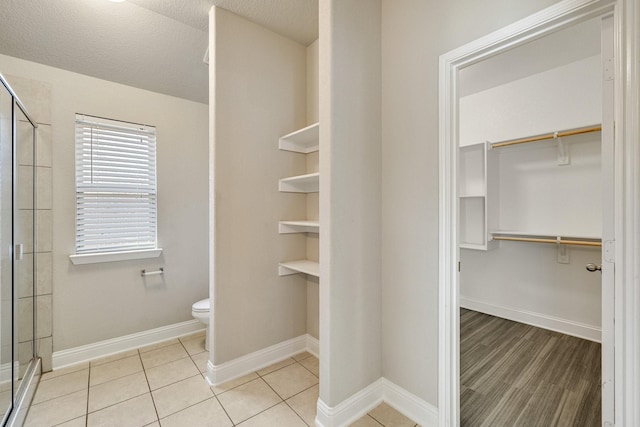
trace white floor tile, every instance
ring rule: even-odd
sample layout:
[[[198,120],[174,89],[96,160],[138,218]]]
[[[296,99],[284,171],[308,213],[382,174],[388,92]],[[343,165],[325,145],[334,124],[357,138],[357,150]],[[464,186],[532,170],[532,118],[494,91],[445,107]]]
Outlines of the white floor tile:
[[[306,427],[306,425],[298,415],[288,406],[283,402],[237,425],[239,426],[246,427]]]
[[[89,369],[75,372],[53,378],[45,381],[41,381],[38,386],[37,392],[33,400],[33,404],[35,404],[82,390],[86,390],[88,386],[89,373]]]
[[[87,391],[83,390],[37,404],[31,406],[26,420],[25,427],[44,427],[56,425],[64,422],[72,420],[86,414],[87,398]]]
[[[134,398],[89,414],[88,419],[87,427],[141,427],[156,421],[157,417],[151,396],[149,393]]]
[[[172,414],[180,411],[188,407],[206,400],[214,396],[210,388],[200,374],[196,376],[181,381],[159,389],[152,392],[153,397],[159,418],[164,418]]]
[[[277,394],[260,378],[218,395],[217,396],[222,405],[231,418],[233,422],[237,424],[275,405],[281,401]]]
[[[93,412],[147,393],[150,392],[144,372],[139,372],[134,374],[94,386],[89,389],[89,397],[88,412]]]
[[[186,426],[213,427],[231,427],[233,424],[216,398],[212,398],[197,404],[160,420],[161,427],[182,427]]]
[[[296,363],[276,371],[262,377],[278,394],[281,398],[285,400],[294,395],[309,388],[318,383],[318,378],[298,363]]]

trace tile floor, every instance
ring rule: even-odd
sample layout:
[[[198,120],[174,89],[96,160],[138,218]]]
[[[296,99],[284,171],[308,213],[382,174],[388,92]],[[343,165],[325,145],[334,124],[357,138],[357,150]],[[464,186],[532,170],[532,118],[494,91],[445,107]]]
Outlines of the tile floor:
[[[318,359],[306,352],[222,385],[210,388],[204,378],[209,354],[204,350],[204,333],[199,333],[48,373],[43,375],[25,424],[30,427],[62,426],[67,427],[96,426],[139,427],[195,427],[206,426],[279,427],[314,426],[318,393]],[[415,423],[383,403],[352,425],[356,427],[413,427]]]

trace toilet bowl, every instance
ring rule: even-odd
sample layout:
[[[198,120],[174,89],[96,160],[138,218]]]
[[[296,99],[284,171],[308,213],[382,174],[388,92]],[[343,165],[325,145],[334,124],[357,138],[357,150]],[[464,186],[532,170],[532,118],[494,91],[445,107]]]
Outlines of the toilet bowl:
[[[210,308],[210,299],[208,298],[195,302],[192,306],[192,316],[196,319],[205,324],[207,328],[206,332],[205,345],[205,349],[209,352],[209,330]]]

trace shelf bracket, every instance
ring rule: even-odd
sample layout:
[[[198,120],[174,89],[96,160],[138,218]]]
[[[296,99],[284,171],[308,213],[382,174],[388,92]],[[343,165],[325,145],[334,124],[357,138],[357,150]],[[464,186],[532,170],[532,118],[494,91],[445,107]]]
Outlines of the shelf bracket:
[[[556,141],[557,145],[558,152],[557,157],[557,164],[560,166],[566,165],[570,165],[569,147],[565,144],[561,137],[558,136],[558,132],[554,132],[554,140]]]
[[[563,245],[558,243],[556,246],[557,248],[557,262],[561,264],[569,264],[570,262],[569,253],[569,249],[567,245]]]

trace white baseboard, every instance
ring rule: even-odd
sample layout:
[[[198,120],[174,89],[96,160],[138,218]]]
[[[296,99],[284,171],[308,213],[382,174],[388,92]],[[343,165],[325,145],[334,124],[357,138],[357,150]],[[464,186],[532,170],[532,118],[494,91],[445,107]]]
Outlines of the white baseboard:
[[[318,355],[318,347],[317,340],[307,334],[300,336],[274,345],[266,348],[218,365],[213,365],[210,359],[207,366],[207,381],[212,385],[218,385],[239,377],[258,370],[304,351],[308,351],[314,355]]]
[[[307,351],[312,354],[317,358],[319,358],[319,340],[311,335],[307,334],[306,336],[307,346]]]
[[[601,328],[569,320],[538,313],[503,306],[460,296],[460,307],[534,326],[558,332],[596,342],[601,342]]]
[[[438,427],[438,409],[434,406],[423,400],[392,382],[383,377],[383,388],[384,392],[383,399],[386,403],[393,407],[401,413],[417,423],[419,425],[423,427]]]
[[[320,398],[318,399],[315,423],[317,427],[340,427],[349,425],[363,416],[382,402],[384,393],[383,390],[383,378],[381,378],[340,403],[334,407],[330,407]]]
[[[204,325],[196,319],[154,329],[94,343],[66,350],[54,352],[52,358],[52,365],[54,370],[81,363],[91,360],[134,349],[204,330]]]
[[[385,378],[381,378],[334,407],[329,407],[322,399],[318,400],[315,424],[318,427],[340,427],[349,425],[369,412],[384,401],[398,411],[423,427],[438,427],[438,409]]]

